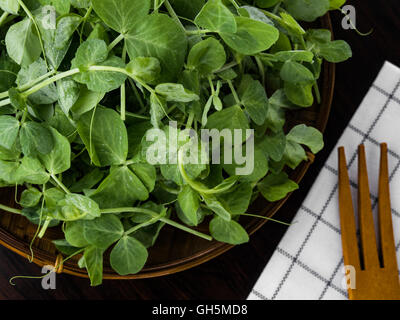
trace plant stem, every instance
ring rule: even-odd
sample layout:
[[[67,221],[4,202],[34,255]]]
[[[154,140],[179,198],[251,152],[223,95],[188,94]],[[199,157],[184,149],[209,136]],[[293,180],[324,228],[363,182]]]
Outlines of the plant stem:
[[[6,91],[1,93],[0,94],[0,99],[3,99],[8,97],[9,95],[8,91]]]
[[[317,102],[319,105],[321,102],[321,96],[319,88],[317,81],[315,81],[313,86]]]
[[[27,90],[35,85],[52,76],[57,73],[55,72],[57,71],[53,70],[51,71],[50,71],[44,75],[39,77],[40,78],[35,79],[28,83],[18,88],[18,90],[22,92],[23,91]]]
[[[108,51],[110,52],[114,47],[124,39],[124,35],[122,34],[120,34],[108,47]]]
[[[193,123],[195,114],[193,110],[191,110],[189,114],[188,120],[187,121],[186,128],[189,129],[191,128]]]
[[[88,19],[90,15],[93,10],[93,6],[91,5],[87,11],[85,15],[82,20],[81,30],[80,35],[80,41],[82,44],[82,37],[87,20]]]
[[[53,174],[51,174],[52,179],[57,183],[57,184],[65,193],[69,194],[71,193],[61,181]]]
[[[85,250],[87,248],[84,248],[80,249],[66,258],[62,260],[62,263],[64,263],[73,257],[79,254]]]
[[[238,95],[235,89],[231,80],[229,80],[227,81],[229,86],[231,90],[233,95],[236,102],[239,106],[242,105],[241,100],[240,100]]]
[[[133,233],[138,230],[142,228],[152,224],[158,221],[159,221],[162,216],[163,215],[159,215],[156,217],[152,218],[148,221],[142,223],[131,228],[125,232],[124,231],[124,235],[128,235]]]
[[[137,114],[130,112],[126,112],[126,116],[134,118],[142,119],[146,120],[150,120],[150,117]]]
[[[215,73],[219,73],[229,69],[238,65],[239,64],[235,61],[231,62],[227,64],[220,69],[216,71],[215,72]]]
[[[235,0],[230,0],[230,1],[235,8],[236,10],[240,9],[240,7],[236,2]]]
[[[38,238],[41,239],[44,235],[52,219],[53,218],[47,217],[38,235]]]
[[[60,73],[36,85],[23,93],[24,96],[27,97],[32,94],[53,83],[64,78],[74,75],[79,73],[81,71],[77,68],[71,70],[61,73]]]
[[[281,4],[281,2],[279,2],[274,8],[272,12],[274,14],[276,14],[280,8]]]
[[[189,31],[187,30],[185,31],[187,35],[197,35],[204,34],[212,32],[212,31],[205,29],[203,30],[197,30]]]
[[[18,209],[13,208],[0,204],[0,209],[7,212],[21,215],[22,213],[22,211]]]
[[[266,81],[265,76],[265,69],[263,64],[260,58],[256,56],[253,58],[255,58],[257,65],[259,69],[259,71],[262,81],[262,82],[264,89],[266,84],[265,79]]]
[[[2,25],[6,20],[9,14],[10,13],[4,12],[3,13],[0,18],[0,28]]]
[[[120,90],[121,100],[121,118],[124,122],[126,118],[126,81],[124,81],[124,82],[121,86]],[[124,62],[125,64],[126,60],[126,44],[124,44],[122,54],[122,59]]]
[[[242,214],[240,215],[245,216],[254,217],[267,220],[279,223],[285,225],[289,226],[291,225],[290,223],[286,223],[272,218],[261,216],[252,214],[248,214],[244,213],[246,214]]]
[[[1,101],[0,102],[0,107],[5,106],[11,104],[11,103],[10,99],[6,99]]]
[[[167,10],[170,15],[178,24],[185,33],[186,31],[186,30],[179,18],[170,4],[168,0],[165,0],[164,4],[167,9]]]
[[[129,83],[131,84],[132,90],[133,90],[136,97],[141,107],[141,109],[145,109],[145,105],[141,96],[140,95],[140,94],[135,84],[131,78],[129,78]]]
[[[158,13],[159,7],[159,0],[154,0],[154,12],[157,13]]]
[[[100,210],[102,214],[109,214],[125,212],[138,213],[142,213],[147,214],[153,217],[158,217],[159,213],[146,209],[143,208],[129,207],[125,208],[121,208],[109,209]],[[163,217],[159,220],[165,223],[175,227],[179,229],[197,236],[210,241],[212,240],[212,237],[210,236],[189,228],[185,226],[175,222],[167,218]]]

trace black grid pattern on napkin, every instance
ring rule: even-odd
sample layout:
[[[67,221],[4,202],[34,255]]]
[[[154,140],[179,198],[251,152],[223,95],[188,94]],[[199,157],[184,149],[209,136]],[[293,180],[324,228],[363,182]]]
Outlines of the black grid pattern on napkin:
[[[323,299],[328,289],[332,288],[347,298],[347,292],[332,283],[337,274],[343,265],[343,259],[342,257],[328,279],[322,276],[308,265],[298,259],[306,246],[311,236],[319,223],[323,223],[335,232],[341,233],[337,227],[325,220],[323,216],[329,204],[332,200],[338,188],[337,182],[332,189],[321,211],[317,213],[303,205],[300,209],[315,218],[315,220],[308,232],[300,247],[294,256],[290,254],[283,249],[278,247],[276,251],[292,261],[274,292],[271,298],[269,298],[253,288],[252,293],[262,300],[276,299],[283,286],[284,286],[295,265],[298,265],[316,278],[325,283],[325,285],[318,299]],[[394,96],[400,85],[400,78],[391,94],[385,90],[374,84],[372,88],[387,98],[384,104],[366,132],[351,124],[347,127],[363,137],[361,143],[370,142],[378,147],[380,143],[370,136],[371,133],[386,110],[389,104],[393,101],[400,105],[400,99]],[[398,161],[391,173],[389,179],[391,180],[400,167],[400,155],[392,150],[388,150],[388,154]],[[337,176],[337,170],[325,164],[324,168]],[[349,168],[357,157],[357,150],[352,155],[348,164]],[[376,206],[378,198],[371,194],[374,208]],[[394,210],[392,212],[395,216],[400,217],[400,214]],[[357,183],[351,180],[352,187],[357,187]],[[397,252],[400,247],[400,241],[396,246]]]

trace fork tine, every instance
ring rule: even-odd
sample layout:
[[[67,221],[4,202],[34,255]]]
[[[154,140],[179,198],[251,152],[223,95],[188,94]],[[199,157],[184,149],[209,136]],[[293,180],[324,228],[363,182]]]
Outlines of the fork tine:
[[[373,219],[368,180],[368,176],[366,162],[365,149],[364,145],[360,145],[358,149],[358,210],[359,222],[361,237],[361,244],[364,262],[364,269],[371,268],[377,268],[380,266],[378,256],[374,224]]]
[[[379,223],[381,239],[381,243],[383,259],[383,264],[385,268],[391,269],[397,271],[397,265],[395,243],[394,239],[392,222],[390,200],[389,180],[388,165],[387,146],[384,142],[381,146],[380,171],[379,182],[379,202],[378,206],[379,214]]]
[[[339,206],[340,216],[341,232],[343,252],[344,262],[345,265],[352,265],[356,270],[360,270],[360,266],[359,251],[357,243],[355,219],[349,179],[346,162],[345,151],[343,147],[338,148],[339,164]]]

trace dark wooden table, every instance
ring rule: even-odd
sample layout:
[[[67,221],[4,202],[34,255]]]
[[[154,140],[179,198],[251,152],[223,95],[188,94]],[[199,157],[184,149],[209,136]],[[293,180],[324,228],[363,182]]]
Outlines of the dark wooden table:
[[[16,286],[10,286],[9,279],[15,275],[39,275],[42,269],[0,246],[0,299],[6,300],[15,299],[155,299],[245,299],[265,266],[286,230],[283,225],[268,223],[253,236],[248,244],[239,246],[212,261],[185,272],[161,278],[127,281],[105,281],[101,287],[90,288],[88,280],[65,275],[57,275],[57,290],[46,290],[42,289],[40,280],[16,280]],[[290,222],[312,185],[314,180],[347,124],[378,73],[385,60],[400,66],[400,47],[399,43],[400,21],[400,8],[397,0],[375,1],[370,0],[348,2],[356,7],[357,19],[357,27],[364,32],[374,28],[373,35],[362,37],[352,30],[345,30],[341,28],[342,15],[338,12],[331,13],[336,38],[348,41],[353,48],[354,56],[350,61],[337,66],[336,90],[330,118],[325,135],[326,148],[317,157],[315,162],[301,184],[300,190],[295,193],[275,217]]]

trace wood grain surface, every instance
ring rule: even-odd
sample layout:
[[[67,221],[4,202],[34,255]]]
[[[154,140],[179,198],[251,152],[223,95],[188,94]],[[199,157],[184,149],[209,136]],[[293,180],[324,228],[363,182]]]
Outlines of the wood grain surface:
[[[248,244],[238,246],[219,257],[198,267],[173,275],[152,279],[119,281],[106,279],[101,287],[91,288],[87,280],[67,275],[57,275],[57,290],[42,290],[41,280],[27,279],[15,280],[15,286],[9,285],[9,279],[16,275],[41,275],[40,268],[5,248],[0,246],[0,300],[19,299],[192,299],[245,299],[271,256],[286,230],[283,225],[267,223],[253,236]],[[342,16],[339,11],[331,14],[336,39],[347,40],[353,48],[354,56],[350,61],[338,65],[335,94],[332,109],[325,136],[326,147],[317,157],[301,184],[300,190],[296,191],[276,216],[279,220],[291,221],[305,197],[318,173],[337,141],[386,59],[400,66],[400,46],[398,41],[400,28],[400,9],[397,4],[398,0],[390,0],[379,2],[370,0],[358,1],[353,0],[348,3],[355,6],[357,14],[357,27],[364,32],[374,28],[373,35],[362,37],[352,30],[344,30],[341,26]]]

